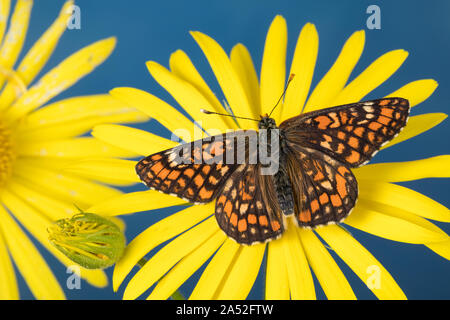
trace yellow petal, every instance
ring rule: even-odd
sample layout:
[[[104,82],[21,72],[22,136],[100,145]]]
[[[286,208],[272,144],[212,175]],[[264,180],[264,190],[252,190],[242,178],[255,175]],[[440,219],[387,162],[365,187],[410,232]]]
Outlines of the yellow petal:
[[[448,260],[450,260],[450,240],[447,240],[442,242],[432,243],[426,244],[426,245],[429,249],[433,251],[437,254],[443,257]]]
[[[135,167],[137,162],[135,161],[116,159],[103,159],[99,158],[95,159],[82,160],[71,164],[64,169],[64,171],[86,178],[114,185],[124,186],[140,182],[142,182],[136,174]]]
[[[231,268],[227,271],[227,275],[216,294],[214,298],[218,300],[227,300],[231,299],[236,300],[241,300],[246,299],[255,281],[260,269],[266,246],[265,244],[256,244],[251,246],[243,246],[238,255],[235,259]]]
[[[96,213],[105,216],[112,216],[147,211],[173,206],[182,205],[187,205],[186,201],[177,197],[159,192],[154,190],[150,190],[146,191],[141,191],[128,193],[115,197],[104,202],[98,202],[93,206],[88,209],[88,212]]]
[[[67,267],[71,266],[75,263],[50,244],[48,240],[48,234],[47,229],[50,225],[52,223],[37,210],[29,206],[19,198],[19,196],[6,190],[5,189],[1,196],[2,201],[14,216],[36,239],[62,263]],[[89,270],[81,267],[81,277],[87,280],[91,284],[98,287],[105,287],[108,282],[106,275],[102,270]],[[40,210],[40,203],[35,203]],[[22,194],[21,196],[26,196]]]
[[[248,101],[247,96],[235,71],[227,55],[217,42],[208,36],[199,32],[191,32],[191,34],[201,48],[207,59],[217,79],[230,107],[231,107],[235,115],[246,117],[252,117],[254,111]],[[250,128],[251,123],[246,122],[244,128]],[[252,125],[256,127],[256,123]]]
[[[0,230],[0,300],[15,300],[19,299],[19,295],[18,286],[16,279],[14,268],[10,259],[6,243],[3,236]],[[1,6],[4,3],[0,3]]]
[[[298,115],[302,110],[309,92],[314,72],[318,52],[319,40],[317,31],[314,25],[308,22],[303,28],[298,38],[290,73],[295,75],[286,94],[281,119],[287,119]]]
[[[321,242],[315,235],[313,231],[301,228],[298,228],[297,231],[301,240],[308,262],[317,278],[328,299],[349,300],[357,299],[351,287],[346,278],[333,258]]]
[[[104,40],[98,41],[78,51],[67,58],[56,67],[46,74],[11,106],[7,111],[6,116],[12,119],[18,119],[34,109],[36,109],[75,83],[81,78],[92,71],[110,55],[115,46],[116,41],[115,38],[109,38]]]
[[[79,96],[65,99],[49,104],[29,114],[25,120],[25,128],[30,129],[34,129],[49,125],[61,123],[66,123],[80,120],[86,118],[101,118],[113,115],[125,114],[137,111],[107,94],[99,94],[95,95]]]
[[[120,260],[115,266],[113,276],[113,286],[115,292],[117,290],[124,279],[141,258],[154,248],[164,242],[183,232],[212,214],[214,211],[214,203],[204,205],[192,206],[176,213],[154,224],[141,233],[129,243],[123,257]]]
[[[315,290],[313,280],[306,255],[301,242],[299,238],[294,224],[290,224],[290,225],[280,240],[284,249],[285,260],[287,269],[291,298],[294,300],[307,300],[316,299]]]
[[[450,177],[450,155],[443,155],[419,160],[403,162],[387,163],[380,163],[368,165],[358,168],[353,171],[358,179],[396,182],[416,180],[427,178]]]
[[[331,104],[336,106],[359,101],[365,96],[384,82],[401,66],[408,55],[406,51],[400,49],[391,51],[383,55],[376,60],[351,82],[344,88],[332,102]]]
[[[360,198],[405,210],[428,219],[446,222],[450,222],[450,214],[448,209],[439,203],[419,193],[408,188],[389,183],[366,180],[359,180],[359,196]]]
[[[64,200],[78,205],[82,209],[95,203],[120,195],[121,192],[113,188],[99,184],[74,176],[37,167],[34,165],[33,161],[27,161],[23,159],[17,159],[16,164],[19,169],[14,172],[27,183],[26,186],[38,190],[46,190],[47,194],[58,199]]]
[[[420,80],[416,80],[405,85],[399,89],[385,97],[401,97],[409,100],[410,107],[417,105],[424,101],[430,97],[437,87],[438,83],[433,79],[424,79]]]
[[[90,137],[82,137],[78,138],[74,138],[61,140],[37,142],[36,141],[20,142],[21,147],[18,151],[18,154],[23,156],[42,157],[65,157],[74,158],[97,157],[134,157],[138,154],[111,145]]]
[[[346,231],[340,227],[335,225],[328,226],[316,229],[317,233],[321,236],[334,251],[355,273],[379,299],[406,299],[406,296],[386,269],[356,240]]]
[[[239,43],[233,47],[230,56],[230,60],[233,66],[235,71],[239,78],[246,94],[249,102],[252,107],[254,117],[256,120],[261,113],[262,115],[260,102],[261,104],[259,85],[258,78],[250,53],[244,45]]]
[[[138,89],[122,87],[123,88],[116,88],[110,91],[110,94],[115,98],[122,102],[134,107],[140,110],[163,125],[171,132],[176,134],[185,141],[189,142],[194,139],[196,127],[194,123],[173,107],[162,100],[144,91]]]
[[[394,145],[403,141],[407,140],[428,130],[432,128],[440,123],[447,118],[447,115],[443,113],[427,113],[429,114],[424,114],[410,117],[406,126],[396,137],[384,146],[381,148],[383,149]]]
[[[191,300],[209,300],[214,299],[216,293],[219,289],[224,277],[226,277],[228,271],[239,251],[243,247],[228,237],[224,243],[211,260],[205,269],[197,283],[189,298]]]
[[[130,151],[140,155],[145,156],[167,149],[175,147],[178,143],[161,137],[157,135],[141,130],[118,125],[99,125],[94,128],[91,134],[98,139],[104,142]]]
[[[86,133],[91,130],[94,126],[106,123],[134,123],[146,121],[150,119],[137,111],[132,111],[127,113],[115,114],[102,117],[90,117],[67,122],[62,122],[55,124],[42,126],[35,129],[27,130],[23,130],[17,135],[17,139],[23,140],[44,141],[57,140],[77,137]]]
[[[290,296],[289,288],[289,284],[284,256],[284,250],[281,241],[272,241],[268,244],[267,265],[266,273],[265,292],[265,299],[270,300],[289,300]]]
[[[61,36],[67,27],[67,22],[72,13],[71,7],[73,6],[73,1],[67,1],[62,8],[58,17],[55,21],[45,32],[27,53],[17,68],[17,74],[26,86],[29,84],[41,70],[48,60],[53,52]],[[17,98],[20,93],[16,91],[14,85],[8,82],[0,97],[1,104],[4,106],[8,106]]]
[[[399,207],[388,206],[366,200],[361,196],[356,207],[350,216],[346,218],[345,223],[353,227],[380,237],[395,241],[416,244],[421,244],[445,241],[450,238],[446,234],[427,220],[419,217]]]
[[[210,238],[219,231],[215,217],[210,218],[185,232],[175,239],[170,242],[156,253],[153,257],[149,259],[141,269],[135,274],[126,287],[123,298],[126,300],[135,299],[147,290],[174,266],[179,261],[187,255],[195,250]]]
[[[21,229],[15,222],[2,206],[0,206],[0,228],[8,246],[9,251],[15,263],[26,282],[32,293],[38,299],[65,299],[64,293],[55,277],[42,257],[39,252]]]
[[[223,232],[218,230],[214,235],[201,245],[182,259],[160,280],[159,280],[151,294],[148,298],[154,300],[168,299],[184,282],[206,262],[223,243],[227,237]]]
[[[33,1],[25,0],[18,0],[11,18],[9,28],[0,50],[0,64],[3,69],[12,69],[19,55],[25,40],[25,38],[28,27]],[[5,77],[5,73],[0,73],[0,86],[4,84]]]
[[[146,64],[149,71],[155,80],[171,94],[171,95],[195,121],[201,123],[203,129],[207,131],[215,129],[225,132],[228,127],[223,117],[204,114],[201,109],[211,110],[213,107],[209,102],[194,86],[178,77],[162,66],[155,62],[149,61]],[[178,125],[177,129],[185,129]]]
[[[286,78],[286,58],[287,36],[287,25],[285,19],[278,14],[274,19],[268,31],[266,38],[262,63],[261,70],[260,90],[262,114],[270,113],[282,94],[285,86]],[[279,120],[281,112],[281,106],[278,106],[272,115],[275,120]],[[254,117],[258,115],[253,115]]]
[[[7,25],[10,7],[10,0],[1,0],[0,3],[0,43],[2,42],[5,30]]]
[[[48,221],[54,221],[69,217],[78,212],[78,209],[71,203],[58,200],[53,197],[49,197],[45,192],[45,190],[39,189],[34,189],[27,186],[23,179],[15,177],[8,183],[7,187],[13,194],[20,195],[23,200],[29,205],[37,209],[46,217]]]
[[[307,112],[327,107],[330,107],[332,102],[338,94],[344,87],[350,75],[359,59],[362,54],[365,42],[365,33],[363,29],[352,34],[344,45],[338,57],[331,68],[319,82],[311,94],[308,100],[304,111]]]
[[[226,110],[212,91],[203,79],[187,55],[181,50],[176,50],[170,57],[169,64],[170,62],[170,68],[173,74],[186,81],[195,87],[209,102],[216,112],[222,113],[226,112]],[[237,128],[236,124],[231,118],[227,117],[228,118],[223,118],[229,128]]]

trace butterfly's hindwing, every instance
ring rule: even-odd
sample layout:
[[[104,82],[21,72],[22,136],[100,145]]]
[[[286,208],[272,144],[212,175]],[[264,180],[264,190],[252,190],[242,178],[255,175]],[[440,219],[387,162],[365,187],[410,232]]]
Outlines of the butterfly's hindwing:
[[[217,198],[215,214],[219,225],[226,234],[233,239],[242,244],[250,244],[263,242],[277,238],[283,233],[284,228],[280,209],[276,202],[276,198],[273,181],[273,177],[269,175],[265,176],[259,174],[259,165],[241,165],[227,180],[221,193]],[[263,190],[263,186],[267,187]]]
[[[386,98],[378,100],[368,101],[319,110],[301,115],[284,121],[279,127],[285,132],[286,139],[300,145],[318,150],[352,167],[357,167],[367,163],[380,148],[395,137],[406,124],[409,113],[409,104],[407,100],[400,98]]]
[[[355,205],[358,194],[358,188],[356,179],[350,170],[347,166],[321,152],[308,148],[294,146],[290,148],[288,168],[294,187],[294,193],[296,200],[296,218],[298,225],[305,227],[314,227],[331,223],[336,223],[347,217]]]

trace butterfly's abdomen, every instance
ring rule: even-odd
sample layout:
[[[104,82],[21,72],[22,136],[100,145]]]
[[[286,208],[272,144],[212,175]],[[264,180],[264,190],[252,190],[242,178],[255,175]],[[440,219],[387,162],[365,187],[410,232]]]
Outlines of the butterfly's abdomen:
[[[292,185],[286,170],[286,163],[285,154],[282,147],[280,151],[279,164],[279,168],[278,172],[274,176],[274,182],[278,200],[280,208],[283,214],[287,216],[294,214],[294,207],[293,192]]]

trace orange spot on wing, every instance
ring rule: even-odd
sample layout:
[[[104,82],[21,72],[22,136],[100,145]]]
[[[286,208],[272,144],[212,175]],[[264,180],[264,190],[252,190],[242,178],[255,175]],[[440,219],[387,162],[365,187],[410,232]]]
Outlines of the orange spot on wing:
[[[149,158],[153,161],[157,161],[161,159],[163,157],[159,154],[156,154],[152,156]]]
[[[346,124],[348,119],[347,113],[342,111],[341,110],[340,115],[342,122],[342,124]]]
[[[373,144],[375,143],[375,133],[373,132],[368,132],[368,137],[369,141]]]
[[[314,199],[310,204],[312,212],[315,212],[319,210],[320,206],[319,205],[319,201],[318,203],[317,199]]]
[[[353,150],[352,150],[350,155],[346,157],[346,159],[349,163],[353,164],[358,162],[360,159],[360,154],[357,152]]]
[[[375,131],[379,130],[382,126],[382,124],[377,122],[371,122],[368,127],[372,130]]]
[[[359,141],[358,139],[354,137],[350,137],[348,141],[348,143],[352,148],[357,149],[358,149],[359,145]]]
[[[224,210],[227,216],[229,217],[231,216],[232,208],[232,203],[229,201],[225,204],[224,209]]]
[[[383,116],[379,116],[377,120],[377,122],[379,122],[385,125],[388,125],[391,120],[390,118]]]
[[[247,229],[247,223],[245,219],[240,219],[238,223],[238,231],[241,232],[246,231]]]
[[[305,210],[301,212],[299,217],[300,221],[304,222],[308,222],[311,221],[311,212],[309,210]]]
[[[222,195],[220,196],[219,197],[217,201],[218,204],[224,204],[227,198],[225,197],[227,196]]]
[[[314,177],[314,181],[319,181],[323,179],[324,177],[324,176],[321,171],[318,171],[316,175]]]
[[[237,225],[238,218],[237,214],[233,213],[230,218],[230,222],[235,228]]]
[[[252,199],[252,195],[249,194],[245,192],[243,192],[242,195],[242,200],[247,201]]]
[[[209,190],[204,187],[202,187],[199,192],[199,195],[201,199],[209,199],[213,194],[213,190]]]
[[[337,189],[338,192],[341,197],[342,198],[346,197],[348,193],[347,192],[347,183],[345,179],[341,176],[340,175],[336,175],[336,179]]]
[[[162,180],[166,179],[170,172],[171,172],[170,170],[165,168],[166,169],[161,170],[157,177],[161,179]]]
[[[319,198],[320,203],[323,204],[327,203],[329,201],[329,197],[328,197],[327,193],[324,192]]]
[[[194,179],[194,182],[196,186],[201,187],[199,186],[203,185],[204,181],[204,179],[201,175],[197,175]]]
[[[168,179],[173,180],[177,179],[179,176],[181,172],[176,170],[173,170],[173,172],[172,170],[168,176]]]
[[[259,224],[262,226],[268,226],[268,221],[266,216],[259,216]]]
[[[346,134],[344,132],[340,131],[339,131],[337,135],[337,137],[341,140],[345,140],[346,138]]]
[[[333,206],[338,207],[342,205],[342,203],[341,198],[337,195],[332,195],[330,196],[331,200],[331,201],[333,205]]]
[[[205,175],[209,173],[211,169],[211,167],[209,166],[204,166],[202,169],[202,171]]]
[[[213,176],[211,175],[208,179],[209,182],[214,185],[217,184],[218,180]]]
[[[273,230],[274,231],[278,231],[281,227],[279,222],[277,221],[273,221],[271,222],[271,226]]]
[[[348,173],[350,173],[350,172],[346,167],[342,166],[341,166],[337,169],[339,173],[343,176]]]
[[[363,137],[364,131],[365,131],[363,127],[358,127],[353,131],[357,136],[362,137]]]
[[[331,122],[333,121],[326,116],[319,116],[314,119],[317,123],[318,121],[318,128],[321,129],[326,129]]]
[[[392,118],[393,116],[393,112],[394,110],[390,108],[382,108],[381,111],[381,115]]]
[[[186,185],[186,180],[182,178],[181,178],[176,181],[178,181],[178,185],[182,188],[184,188]]]
[[[256,215],[253,214],[249,214],[248,217],[248,222],[251,224],[255,224],[257,223],[257,219]]]
[[[192,178],[195,173],[195,171],[191,168],[189,168],[184,171],[184,175],[185,175],[190,178]]]
[[[381,100],[379,103],[380,106],[384,106],[389,104],[391,100],[387,99],[383,99],[385,100]]]
[[[155,164],[150,168],[151,171],[155,173],[159,173],[159,171],[160,171],[165,167],[159,162]]]

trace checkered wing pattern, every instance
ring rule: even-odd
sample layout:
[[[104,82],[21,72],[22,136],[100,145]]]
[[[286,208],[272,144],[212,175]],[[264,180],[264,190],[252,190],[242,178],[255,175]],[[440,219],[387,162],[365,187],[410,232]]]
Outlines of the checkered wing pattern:
[[[358,194],[358,188],[356,179],[346,165],[334,159],[326,154],[316,150],[295,145],[290,145],[287,160],[287,170],[294,187],[293,187],[295,211],[296,220],[299,226],[313,228],[317,226],[340,222],[349,214],[355,205]]]
[[[329,108],[308,113],[287,120],[280,124],[280,129],[284,131],[287,141],[320,151],[351,167],[358,167],[368,162],[382,146],[395,137],[406,124],[410,110],[408,100],[401,98],[386,98],[382,99],[363,102]]]
[[[222,191],[217,200],[215,214],[219,225],[226,234],[233,239],[242,244],[250,244],[263,242],[278,238],[284,231],[281,214],[276,197],[273,180],[273,176],[267,175],[261,175],[259,171],[259,165],[247,165],[243,164],[234,171],[232,175],[228,178]]]
[[[227,136],[224,134],[210,137],[192,142],[180,145],[174,148],[162,151],[149,156],[139,161],[136,167],[136,171],[141,180],[151,189],[157,190],[161,192],[174,195],[194,203],[204,203],[209,202],[216,198],[223,185],[228,178],[238,166],[235,159],[227,161],[224,156],[227,149],[237,148],[238,139],[234,136]],[[231,164],[225,164],[225,162],[233,163]]]

